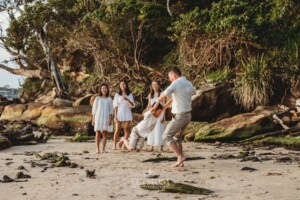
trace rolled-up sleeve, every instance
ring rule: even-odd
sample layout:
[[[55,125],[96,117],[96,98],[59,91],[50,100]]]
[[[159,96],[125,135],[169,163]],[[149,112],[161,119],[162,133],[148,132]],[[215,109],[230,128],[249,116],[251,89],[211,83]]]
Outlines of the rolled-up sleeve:
[[[166,88],[167,89],[163,92],[166,96],[170,96],[175,90],[176,88],[176,84],[174,81],[170,86]]]

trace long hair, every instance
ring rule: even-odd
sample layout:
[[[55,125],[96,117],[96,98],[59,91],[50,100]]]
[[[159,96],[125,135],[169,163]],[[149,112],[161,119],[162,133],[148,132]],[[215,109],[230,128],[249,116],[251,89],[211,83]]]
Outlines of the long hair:
[[[156,82],[159,86],[158,92],[158,96],[159,98],[161,91],[162,93],[162,90],[158,81],[152,81],[150,87],[150,98],[153,98],[154,96],[155,91],[154,91],[152,87],[152,83]]]
[[[100,85],[99,92],[98,91],[99,96],[102,96],[103,95],[101,91],[102,86],[105,86],[107,88],[107,92],[106,97],[109,97],[109,88],[107,84],[104,83]]]
[[[129,88],[128,83],[125,81],[121,81],[119,85],[119,90],[118,94],[121,95],[122,95],[122,91],[120,87],[120,85],[122,82],[125,83],[126,86],[125,91],[126,95],[128,96],[131,92]]]

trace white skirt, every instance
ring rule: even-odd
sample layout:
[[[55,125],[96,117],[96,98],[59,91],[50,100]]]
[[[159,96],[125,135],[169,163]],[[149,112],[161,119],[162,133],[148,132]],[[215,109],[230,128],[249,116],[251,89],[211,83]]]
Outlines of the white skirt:
[[[154,146],[160,146],[164,145],[163,137],[162,137],[164,132],[166,128],[166,124],[165,123],[161,123],[158,119],[154,129],[150,132],[147,138],[147,145]]]
[[[111,124],[109,127],[109,123],[103,122],[104,123],[98,122],[100,123],[95,123],[94,130],[95,131],[102,131],[100,132],[104,131],[111,132],[113,131],[113,127]]]

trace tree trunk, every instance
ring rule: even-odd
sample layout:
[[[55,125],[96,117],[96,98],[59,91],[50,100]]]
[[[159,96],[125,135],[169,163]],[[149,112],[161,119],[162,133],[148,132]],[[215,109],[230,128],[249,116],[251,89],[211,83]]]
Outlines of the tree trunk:
[[[64,82],[63,82],[61,74],[59,70],[56,62],[53,58],[49,44],[48,39],[46,32],[42,26],[37,32],[40,39],[40,42],[42,46],[47,59],[48,66],[54,79],[56,86],[58,90],[58,96],[61,98],[63,98],[67,96],[67,91]]]

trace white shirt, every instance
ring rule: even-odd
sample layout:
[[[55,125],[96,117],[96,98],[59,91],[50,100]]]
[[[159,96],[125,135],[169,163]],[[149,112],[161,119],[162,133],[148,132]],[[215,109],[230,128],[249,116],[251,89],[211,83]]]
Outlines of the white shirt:
[[[193,87],[192,83],[189,81],[184,77],[180,77],[173,82],[172,83],[163,93],[167,96],[173,95],[172,96],[173,99],[172,104],[172,111],[170,111],[174,114],[189,112],[193,109],[191,107],[192,101],[191,97],[196,93],[196,91],[195,87]]]
[[[113,107],[116,108],[117,106],[117,117],[118,121],[132,121],[133,117],[132,116],[131,107],[132,109],[135,105],[134,106],[130,106],[128,102],[129,101],[124,100],[122,96],[117,93],[116,93],[114,97],[113,103]],[[130,101],[134,103],[133,95],[131,93],[127,96],[126,94],[126,96]]]
[[[144,113],[144,119],[136,125],[136,127],[140,136],[146,138],[151,131],[155,128],[156,123],[158,119],[158,118],[153,115],[149,109],[148,111]]]
[[[113,126],[111,125],[109,125],[109,121],[110,115],[113,115],[113,108],[112,101],[111,97],[104,98],[97,96],[94,101],[92,111],[92,113],[95,117],[95,122],[94,129],[95,131],[99,130],[101,131],[105,130],[111,132],[112,132],[113,128]]]

